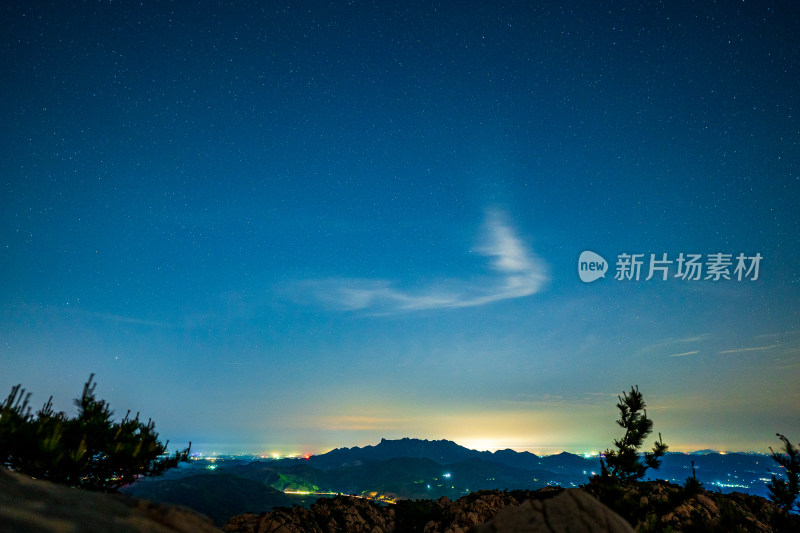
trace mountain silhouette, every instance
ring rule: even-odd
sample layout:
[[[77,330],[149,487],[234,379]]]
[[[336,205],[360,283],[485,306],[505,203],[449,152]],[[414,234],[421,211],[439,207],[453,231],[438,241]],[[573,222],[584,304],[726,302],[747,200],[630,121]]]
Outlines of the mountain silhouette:
[[[309,460],[310,465],[324,470],[355,466],[405,457],[410,458],[428,459],[441,465],[447,465],[471,459],[475,459],[525,470],[534,470],[542,467],[541,458],[529,452],[518,452],[508,449],[493,452],[472,450],[448,440],[427,440],[411,438],[404,438],[395,440],[381,439],[380,444],[361,447],[338,448],[324,454],[312,456]],[[580,456],[572,456],[576,459],[583,460]]]

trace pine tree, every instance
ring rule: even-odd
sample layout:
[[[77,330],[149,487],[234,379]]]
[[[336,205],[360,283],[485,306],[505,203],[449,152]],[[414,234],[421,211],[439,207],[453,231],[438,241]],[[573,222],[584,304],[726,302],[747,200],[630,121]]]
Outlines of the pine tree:
[[[692,475],[686,478],[684,485],[684,494],[688,496],[692,496],[697,494],[703,489],[702,484],[697,478],[695,468],[695,462],[691,460],[692,471]]]
[[[666,453],[668,446],[664,444],[659,432],[659,440],[655,442],[652,452],[645,452],[643,462],[640,458],[638,451],[647,436],[652,432],[653,422],[647,417],[646,406],[642,394],[636,385],[629,393],[623,392],[623,396],[618,397],[617,407],[620,411],[620,418],[616,423],[624,429],[625,433],[621,439],[615,439],[614,444],[617,450],[606,450],[601,461],[602,477],[629,481],[643,478],[648,468],[658,469],[661,464],[660,458]]]
[[[0,405],[0,462],[6,467],[38,478],[87,489],[112,492],[134,481],[139,476],[151,476],[159,474],[183,461],[187,461],[191,445],[169,457],[164,456],[168,443],[160,443],[152,419],[145,423],[140,420],[138,414],[132,419],[129,411],[119,423],[112,420],[113,413],[106,402],[95,398],[93,373],[84,386],[82,396],[74,401],[78,410],[76,418],[69,418],[65,413],[52,410],[52,396],[34,416],[29,406],[30,394],[17,385]]]
[[[775,452],[770,446],[771,455],[772,459],[785,469],[785,473],[786,479],[781,479],[772,473],[771,481],[768,485],[771,500],[782,509],[785,513],[789,513],[793,508],[795,500],[800,492],[800,448],[794,448],[791,444],[787,437],[781,434],[775,434],[784,443],[784,451],[780,453]]]

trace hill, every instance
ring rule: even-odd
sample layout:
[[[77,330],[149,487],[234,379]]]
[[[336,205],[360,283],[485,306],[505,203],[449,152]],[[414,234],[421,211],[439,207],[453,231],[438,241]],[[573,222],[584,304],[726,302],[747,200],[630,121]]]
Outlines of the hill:
[[[193,474],[185,478],[160,480],[154,479],[144,483],[137,483],[126,489],[125,493],[137,498],[184,506],[209,516],[217,525],[222,525],[233,515],[289,505],[296,502],[282,492],[258,482],[240,477],[222,473]]]

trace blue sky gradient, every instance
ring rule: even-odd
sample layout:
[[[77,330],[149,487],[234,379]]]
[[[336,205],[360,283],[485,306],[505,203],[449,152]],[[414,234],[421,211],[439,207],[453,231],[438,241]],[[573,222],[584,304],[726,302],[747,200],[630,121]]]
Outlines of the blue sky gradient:
[[[0,391],[22,382],[39,406],[53,393],[56,407],[68,411],[92,371],[100,394],[122,415],[129,408],[155,420],[162,437],[179,446],[191,440],[199,451],[314,452],[395,437],[448,438],[473,447],[583,451],[604,449],[617,434],[615,396],[638,383],[657,429],[672,449],[767,450],[778,432],[800,436],[800,119],[800,8],[793,2],[543,3],[343,2],[146,2],[3,6],[0,48],[0,185]],[[679,254],[733,254],[762,255],[758,279],[680,280],[672,263],[669,279],[614,280],[617,257],[623,253],[677,259]],[[606,278],[584,284],[578,276],[578,256],[586,249],[600,254],[611,268]]]

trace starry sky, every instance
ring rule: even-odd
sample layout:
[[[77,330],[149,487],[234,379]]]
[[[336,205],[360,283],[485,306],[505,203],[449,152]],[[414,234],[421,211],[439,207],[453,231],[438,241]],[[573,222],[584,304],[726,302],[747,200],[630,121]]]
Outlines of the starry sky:
[[[0,30],[0,394],[21,382],[38,408],[52,393],[56,408],[69,412],[90,373],[96,373],[97,392],[120,416],[130,409],[154,420],[162,439],[200,451],[313,452],[401,437],[446,438],[477,449],[511,448],[539,452],[602,450],[618,435],[616,396],[636,383],[645,395],[649,415],[671,449],[767,450],[778,432],[800,439],[800,6],[791,1],[641,2],[397,2],[196,2],[141,1],[4,2]],[[607,262],[604,278],[581,281],[578,257],[590,250]],[[639,279],[620,265],[635,254],[642,263]],[[680,262],[694,254],[699,280]]]

